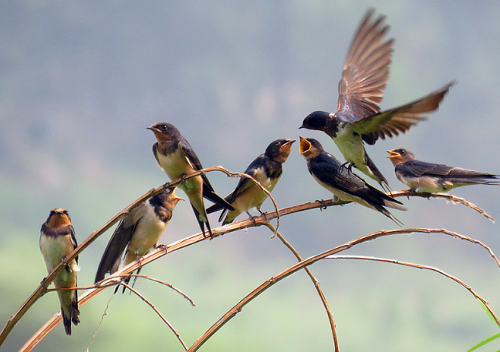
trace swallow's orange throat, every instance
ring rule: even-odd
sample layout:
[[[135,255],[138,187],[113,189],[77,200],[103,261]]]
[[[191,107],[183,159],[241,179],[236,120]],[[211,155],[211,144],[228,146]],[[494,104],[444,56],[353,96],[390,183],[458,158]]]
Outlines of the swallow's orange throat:
[[[71,224],[71,221],[67,212],[65,209],[53,209],[52,212],[53,213],[48,222],[49,227],[61,227],[66,226]]]

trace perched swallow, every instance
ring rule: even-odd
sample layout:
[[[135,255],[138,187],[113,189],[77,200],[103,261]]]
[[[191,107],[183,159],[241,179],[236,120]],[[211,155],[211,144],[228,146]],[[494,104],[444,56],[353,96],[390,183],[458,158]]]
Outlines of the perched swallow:
[[[122,255],[125,252],[123,264],[125,266],[148,253],[152,249],[157,247],[158,242],[172,216],[175,207],[179,200],[183,200],[174,194],[174,188],[168,188],[161,193],[150,198],[131,211],[120,223],[114,232],[102,256],[95,278],[96,283],[103,279],[106,273],[112,274],[117,271],[120,265]]]
[[[374,145],[378,138],[393,137],[405,132],[412,126],[425,119],[421,114],[431,112],[438,109],[440,103],[449,89],[453,82],[439,90],[411,103],[381,112],[379,105],[383,98],[383,92],[388,81],[392,52],[393,38],[383,42],[383,38],[389,27],[383,24],[384,16],[380,16],[372,21],[373,10],[370,10],[362,22],[353,40],[346,59],[338,88],[339,95],[336,113],[331,113],[320,111],[316,111],[308,115],[303,121],[301,128],[324,131],[332,138],[348,163],[375,180],[385,189],[389,189],[387,181],[366,153],[363,142]]]
[[[188,142],[181,134],[177,128],[171,124],[167,123],[157,123],[147,128],[153,131],[158,142],[153,145],[153,152],[158,164],[167,174],[172,181],[176,181],[203,168],[199,160],[194,151]],[[203,197],[230,210],[234,210],[234,208],[222,198],[216,194],[209,182],[205,174],[190,178],[183,181],[179,186],[185,192],[189,199],[202,232],[205,236],[205,225],[211,237],[213,237],[203,200]]]
[[[343,167],[341,163],[333,156],[325,151],[322,146],[317,140],[310,138],[307,139],[300,137],[299,151],[306,159],[309,172],[319,184],[334,194],[335,198],[344,201],[352,201],[380,212],[398,224],[401,224],[385,207],[406,211],[407,209],[401,205],[402,203],[371,186],[358,176],[354,174],[347,168]]]
[[[396,178],[416,192],[432,193],[439,192],[446,192],[456,187],[478,184],[496,185],[500,184],[499,177],[500,176],[441,164],[430,163],[417,160],[412,152],[404,148],[400,148],[387,151],[389,155],[388,157],[395,167]]]
[[[251,176],[270,192],[273,190],[282,174],[282,165],[287,159],[290,153],[292,145],[296,140],[284,139],[278,139],[270,144],[266,149],[265,153],[258,156],[248,167],[245,171],[246,174]],[[220,222],[225,217],[223,224],[229,224],[239,215],[244,211],[251,217],[249,210],[255,207],[260,213],[260,207],[267,197],[266,193],[250,179],[242,177],[238,183],[234,191],[224,199],[236,209],[232,211],[224,209],[219,219]],[[208,214],[223,209],[218,203],[207,209]]]
[[[42,224],[39,245],[49,274],[60,264],[62,260],[70,254],[77,246],[75,232],[66,209],[52,209],[45,223]],[[67,335],[71,335],[71,322],[76,325],[80,322],[79,318],[78,299],[76,290],[65,290],[63,291],[57,291],[61,304],[61,312],[65,329]],[[77,272],[80,270],[77,264],[79,258],[75,258],[55,277],[54,282],[56,288],[72,288],[77,286]]]

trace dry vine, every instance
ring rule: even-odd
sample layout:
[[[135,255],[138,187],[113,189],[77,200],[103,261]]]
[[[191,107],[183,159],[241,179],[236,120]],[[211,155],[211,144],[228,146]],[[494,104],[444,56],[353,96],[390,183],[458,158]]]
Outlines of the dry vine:
[[[166,188],[175,186],[187,179],[206,172],[217,171],[223,172],[230,177],[246,177],[251,179],[268,194],[276,210],[262,215],[232,223],[212,230],[214,238],[240,229],[265,225],[273,231],[273,237],[277,234],[283,242],[295,255],[300,262],[267,281],[253,291],[225,315],[190,347],[189,351],[195,351],[211,336],[246,304],[257,296],[270,286],[298,270],[305,268],[312,280],[321,298],[329,318],[334,340],[335,350],[338,351],[338,346],[334,322],[327,302],[315,278],[306,267],[314,262],[327,256],[349,248],[354,245],[363,242],[388,234],[415,232],[440,232],[478,243],[488,250],[500,267],[500,262],[489,248],[480,242],[455,233],[444,230],[418,229],[404,229],[389,231],[380,231],[354,240],[305,260],[301,260],[300,255],[286,241],[278,232],[279,220],[281,216],[316,208],[325,208],[330,206],[346,204],[346,202],[333,200],[309,202],[278,210],[277,204],[268,191],[261,186],[256,180],[245,174],[231,172],[219,166],[214,166],[189,175],[182,181],[171,182],[160,187],[149,191],[123,210],[110,220],[100,229],[94,232],[79,246],[50,274],[11,318],[7,322],[0,334],[0,347],[15,325],[35,302],[48,291],[47,287],[64,267],[66,263],[70,261],[130,211],[149,198],[161,192]],[[203,234],[199,233],[176,242],[168,246],[161,246],[141,259],[140,263],[134,262],[96,285],[79,297],[80,307],[111,284],[116,285],[122,275],[126,275],[166,254],[204,240]],[[425,194],[408,191],[392,192],[392,196],[404,196],[437,197],[460,203],[477,211],[489,219],[495,221],[485,211],[464,199],[447,194]],[[60,313],[56,313],[23,347],[20,351],[29,351],[61,321]],[[276,229],[268,221],[277,218]],[[499,321],[486,303],[487,308],[498,323]]]

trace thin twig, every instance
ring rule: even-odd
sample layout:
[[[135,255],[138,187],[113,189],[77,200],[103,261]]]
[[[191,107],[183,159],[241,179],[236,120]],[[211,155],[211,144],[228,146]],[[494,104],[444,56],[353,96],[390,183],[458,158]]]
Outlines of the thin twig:
[[[309,202],[285,208],[248,219],[235,222],[212,230],[214,237],[249,227],[255,227],[265,225],[271,220],[275,218],[299,212],[317,208],[324,209],[331,206],[347,204],[345,201],[324,200],[320,201]],[[151,190],[123,210],[100,229],[91,234],[87,240],[78,247],[67,258],[65,262],[69,262],[99,236],[112,226],[131,210],[150,197],[160,193],[166,188],[175,186],[182,181],[175,181]],[[0,334],[0,347],[15,325],[32,305],[47,291],[46,287],[64,267],[61,263],[45,280],[44,285],[40,285],[16,313],[7,322]],[[134,262],[118,271],[122,273],[129,273],[159,258],[168,253],[199,242],[205,239],[204,235],[200,233],[170,244],[167,248],[158,248],[141,259],[141,265]],[[43,335],[34,335],[29,341],[38,341],[59,323],[61,318],[56,314],[39,330],[48,329]],[[431,197],[441,197],[464,204],[490,218],[482,209],[460,198],[446,194],[432,194]],[[189,175],[185,179],[196,176],[204,172],[221,171],[230,176],[249,177],[245,174],[232,173],[219,166],[214,166]],[[106,287],[89,290],[79,298],[79,304],[82,305],[102,291]],[[406,191],[395,191],[392,196],[424,196],[421,194]],[[498,263],[498,260],[487,247],[482,245],[487,248]],[[275,200],[271,197],[275,206]]]
[[[118,273],[118,274],[111,276],[99,282],[98,284],[89,286],[82,286],[71,288],[57,288],[47,289],[47,292],[59,291],[76,290],[87,290],[99,288],[107,288],[107,287],[120,285],[123,278],[132,277],[141,278],[149,280],[154,282],[159,283],[164,286],[168,287],[178,293],[184,298],[189,301],[192,306],[196,306],[195,302],[186,294],[171,284],[155,278],[150,277],[146,275],[138,274],[128,274]]]
[[[417,192],[410,190],[402,190],[400,191],[396,191],[391,193],[393,197],[411,196],[415,196],[425,198],[443,198],[451,202],[456,202],[471,208],[484,216],[494,223],[495,221],[493,217],[492,217],[481,208],[463,198],[455,196],[445,193],[427,193]]]
[[[10,319],[8,320],[0,333],[0,347],[11,331],[17,323],[37,300],[47,292],[47,288],[50,284],[69,262],[75,258],[94,241],[128,213],[148,199],[162,192],[167,188],[174,187],[188,179],[209,172],[216,171],[220,171],[231,177],[246,177],[252,179],[271,199],[277,211],[278,207],[275,201],[270,194],[259,182],[255,180],[249,175],[231,172],[220,166],[216,166],[204,169],[185,176],[182,180],[167,183],[160,187],[149,191],[125,208],[116,215],[103,226],[99,230],[95,231],[72,252],[43,280],[41,284],[30,296]],[[279,219],[277,223],[279,226]]]
[[[335,326],[335,323],[333,319],[333,315],[329,307],[329,305],[323,292],[317,280],[308,267],[304,267],[304,269],[311,279],[319,295],[327,314],[332,332],[332,335],[334,344],[335,352],[339,351],[338,339]],[[274,228],[271,224],[267,224],[267,226],[285,245],[295,256],[299,262],[303,260],[299,253],[284,237],[281,233]]]
[[[350,248],[358,244],[373,240],[381,237],[406,233],[429,233],[436,232],[467,240],[468,238],[443,229],[432,229],[410,228],[412,229],[383,230],[360,237],[346,243],[323,252],[302,261],[292,266],[267,280],[247,295],[227,312],[201,336],[197,339],[189,349],[188,352],[192,352],[196,351],[212,336],[233,317],[242,310],[242,308],[270,287],[299,270],[307,266],[311,265],[320,260]],[[492,256],[498,263],[498,259],[487,246],[483,245],[489,251]],[[488,308],[491,314],[497,322],[500,322],[489,306]],[[475,239],[473,242],[478,243]]]
[[[157,314],[167,325],[176,336],[186,351],[187,347],[180,336],[178,332],[168,321],[156,308],[153,304],[142,295],[136,290],[129,285],[122,281],[119,283],[135,294],[151,307]]]
[[[385,262],[390,263],[422,269],[434,271],[456,282],[468,290],[474,297],[482,302],[489,312],[494,318],[498,325],[500,325],[500,322],[497,317],[493,312],[490,307],[488,302],[483,298],[476,293],[470,286],[466,284],[462,281],[438,268],[433,267],[424,265],[406,262],[390,259],[373,257],[361,256],[328,256],[324,259],[355,259],[364,260]]]

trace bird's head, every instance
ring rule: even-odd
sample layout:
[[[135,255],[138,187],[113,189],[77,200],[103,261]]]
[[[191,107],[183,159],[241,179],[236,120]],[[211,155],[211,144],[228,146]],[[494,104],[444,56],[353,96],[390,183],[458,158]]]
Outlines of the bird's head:
[[[315,139],[311,138],[307,138],[300,137],[299,152],[306,158],[313,158],[320,154],[323,150],[323,148],[319,141]]]
[[[57,208],[51,210],[49,216],[47,220],[47,224],[51,227],[59,227],[66,226],[71,224],[71,220],[69,216],[68,211],[65,209]]]
[[[151,126],[146,128],[149,129],[155,134],[155,136],[159,142],[166,141],[173,139],[175,136],[179,135],[179,132],[177,128],[173,125],[169,123],[156,123]]]
[[[291,151],[292,145],[296,140],[284,139],[278,139],[269,144],[269,145],[266,149],[265,154],[270,158],[280,163],[284,163],[287,159]]]
[[[177,203],[181,200],[185,200],[175,195],[175,191],[176,187],[171,187],[173,188],[167,188],[162,192],[158,194],[150,199],[150,203],[153,205],[159,205],[164,207],[167,208],[173,209]]]
[[[322,111],[316,111],[309,114],[303,121],[303,125],[299,128],[302,128],[314,130],[319,130],[324,131],[327,125],[327,122],[330,116],[330,114],[326,112]]]
[[[407,161],[414,160],[415,158],[412,152],[406,149],[402,148],[397,148],[386,152],[390,155],[386,157],[390,159],[394,166],[396,166]]]

